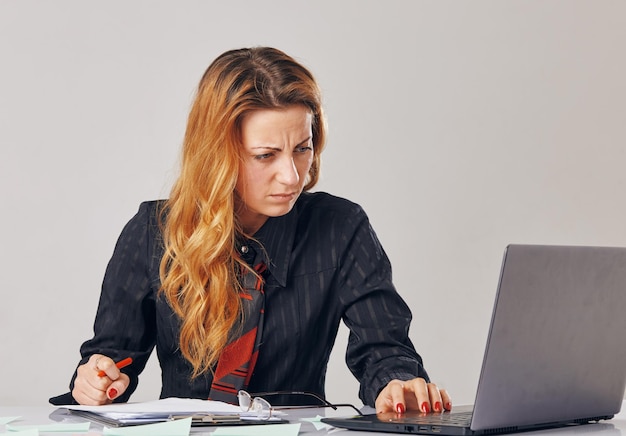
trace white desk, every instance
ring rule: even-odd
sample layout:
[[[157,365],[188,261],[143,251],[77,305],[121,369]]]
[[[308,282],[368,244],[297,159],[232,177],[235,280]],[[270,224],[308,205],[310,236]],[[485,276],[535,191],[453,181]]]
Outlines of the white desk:
[[[591,436],[626,436],[626,400],[621,412],[612,419],[600,423],[564,428],[529,432],[516,434],[522,435],[543,436],[547,435],[556,436],[566,435]],[[21,420],[13,424],[37,425],[54,423],[50,416],[56,409],[52,406],[12,407],[0,406],[0,417],[11,416],[21,416]],[[301,421],[300,418],[313,417],[318,415],[329,416],[333,412],[328,409],[306,409],[297,411],[291,410],[287,411],[290,422],[301,422],[300,435],[312,435],[321,436],[329,434],[330,429],[316,430],[313,424],[307,421]],[[341,433],[347,436],[371,436],[377,434],[383,434],[392,435],[392,433],[379,433],[342,430]],[[207,428],[192,428],[193,436],[208,435],[215,429],[207,426]],[[88,436],[101,435],[102,426],[92,422]],[[66,435],[71,433],[41,433],[41,435]],[[74,422],[85,422],[80,418],[72,416],[70,419]],[[4,426],[0,425],[0,434],[6,432]],[[338,433],[335,428],[332,434]]]

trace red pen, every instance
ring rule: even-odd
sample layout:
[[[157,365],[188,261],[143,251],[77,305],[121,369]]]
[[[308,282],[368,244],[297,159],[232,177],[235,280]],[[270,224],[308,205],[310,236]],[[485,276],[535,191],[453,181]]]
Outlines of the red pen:
[[[128,357],[116,363],[116,367],[119,369],[123,368],[131,364],[132,362],[132,358]],[[101,370],[98,374],[99,377],[102,377],[106,375],[105,371]]]

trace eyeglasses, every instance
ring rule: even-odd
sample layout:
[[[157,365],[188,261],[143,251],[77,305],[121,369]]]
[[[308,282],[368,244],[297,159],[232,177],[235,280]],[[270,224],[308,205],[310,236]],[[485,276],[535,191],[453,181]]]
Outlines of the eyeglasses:
[[[279,410],[317,408],[332,407],[335,411],[340,407],[351,407],[358,415],[362,415],[361,411],[353,405],[348,403],[336,404],[331,403],[315,393],[298,391],[285,391],[263,392],[253,394],[254,396],[243,390],[238,391],[239,404],[242,411],[248,412],[252,411],[261,419],[268,420],[272,415],[272,410]],[[310,405],[288,406],[281,406],[273,407],[267,400],[261,397],[273,396],[277,395],[286,395],[309,396],[317,400],[322,404]]]
[[[272,407],[270,403],[266,400],[260,397],[253,397],[247,392],[241,389],[238,393],[238,399],[239,405],[242,411],[247,412],[253,412],[259,418],[263,420],[268,420],[272,415]]]

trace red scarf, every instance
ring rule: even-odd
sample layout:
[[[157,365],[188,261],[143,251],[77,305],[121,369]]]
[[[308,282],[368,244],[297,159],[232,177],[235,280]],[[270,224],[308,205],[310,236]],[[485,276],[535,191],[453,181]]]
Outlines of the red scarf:
[[[220,356],[214,376],[209,396],[209,400],[222,401],[234,404],[238,403],[237,394],[239,390],[247,388],[257,360],[262,333],[265,297],[263,288],[264,282],[262,275],[266,268],[265,263],[260,262],[253,268],[260,277],[255,277],[251,272],[246,270],[243,276],[243,288],[240,294],[244,316],[243,327],[239,336],[232,339],[223,350]],[[238,324],[233,328],[239,331],[240,325]]]

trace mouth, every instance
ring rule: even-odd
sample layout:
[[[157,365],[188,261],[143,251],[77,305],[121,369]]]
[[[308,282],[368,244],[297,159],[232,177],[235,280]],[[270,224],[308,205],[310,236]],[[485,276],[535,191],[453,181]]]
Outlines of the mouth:
[[[277,200],[287,201],[292,199],[297,196],[297,192],[291,192],[289,193],[283,193],[271,194],[270,197]]]

